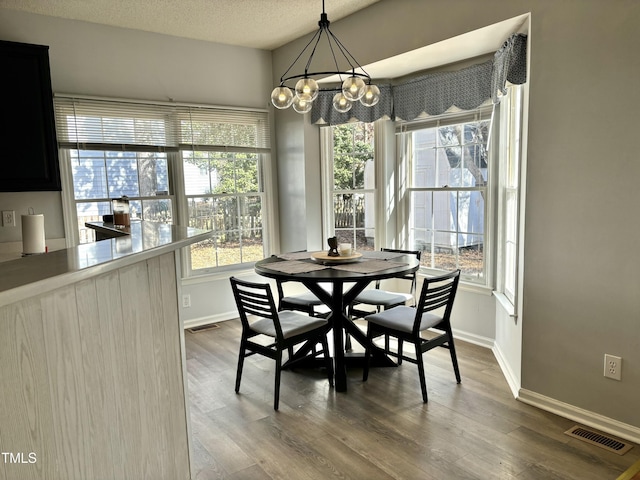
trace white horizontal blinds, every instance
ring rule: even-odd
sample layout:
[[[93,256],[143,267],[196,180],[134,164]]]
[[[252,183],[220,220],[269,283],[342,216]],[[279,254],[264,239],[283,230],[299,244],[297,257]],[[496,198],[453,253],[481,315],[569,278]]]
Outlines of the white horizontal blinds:
[[[74,148],[85,150],[149,151],[151,146],[154,151],[177,151],[178,143],[175,106],[149,103],[57,96],[54,100],[58,141],[61,148]]]
[[[218,108],[185,106],[177,108],[177,117],[179,122],[180,148],[202,151],[225,151],[263,153],[270,153],[270,131],[267,111],[237,110]]]

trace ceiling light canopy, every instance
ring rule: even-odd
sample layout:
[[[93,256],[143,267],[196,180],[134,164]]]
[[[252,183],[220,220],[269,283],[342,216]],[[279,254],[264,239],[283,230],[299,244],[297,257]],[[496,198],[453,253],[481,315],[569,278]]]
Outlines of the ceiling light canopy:
[[[294,110],[300,113],[306,113],[310,111],[314,100],[318,97],[320,89],[318,83],[314,78],[338,75],[342,84],[341,88],[330,89],[337,92],[333,98],[333,105],[336,110],[342,113],[349,111],[352,107],[353,103],[359,101],[368,108],[377,104],[380,98],[380,90],[376,85],[371,83],[371,78],[335,35],[331,32],[329,27],[330,23],[322,0],[322,14],[318,23],[319,29],[285,72],[280,79],[280,85],[273,89],[271,96],[272,104],[279,109],[286,109],[293,105]],[[309,71],[314,55],[322,38],[324,39],[334,59],[335,70],[315,72]],[[308,50],[310,52],[303,74],[289,75],[290,71],[298,61]],[[343,58],[349,68],[341,70],[338,61],[339,56]]]

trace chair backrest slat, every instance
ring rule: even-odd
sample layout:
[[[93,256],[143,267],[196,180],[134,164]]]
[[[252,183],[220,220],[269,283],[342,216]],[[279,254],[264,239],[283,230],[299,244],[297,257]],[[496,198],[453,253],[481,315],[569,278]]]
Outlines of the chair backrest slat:
[[[445,307],[443,315],[443,321],[448,322],[450,317],[459,281],[460,273],[460,269],[434,278],[425,278],[416,311],[416,316],[414,322],[414,334],[419,332],[421,320],[423,314],[440,308]]]
[[[271,312],[270,311],[270,306],[268,298],[264,295],[256,294],[252,292],[243,291],[239,291],[239,296],[240,300],[244,307],[247,312],[251,311],[251,314],[268,316]]]
[[[277,311],[271,289],[269,284],[254,283],[240,280],[232,276],[230,279],[240,318],[244,329],[250,329],[251,325],[248,316],[250,315],[268,319],[273,321],[276,334],[278,339],[282,339],[283,335]]]
[[[430,288],[427,292],[425,296],[425,301],[424,305],[423,312],[429,311],[437,309],[446,305],[449,300],[453,286],[453,280],[444,285],[437,286]]]

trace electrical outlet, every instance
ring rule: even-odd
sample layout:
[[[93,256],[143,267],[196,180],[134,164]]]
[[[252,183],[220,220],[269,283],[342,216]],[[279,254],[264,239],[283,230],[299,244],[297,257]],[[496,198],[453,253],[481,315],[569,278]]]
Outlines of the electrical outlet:
[[[190,294],[184,294],[182,297],[182,304],[183,308],[190,308],[191,306],[191,301]]]
[[[2,226],[15,226],[15,211],[2,211]]]
[[[605,377],[617,380],[621,380],[621,376],[622,358],[620,357],[608,354],[605,354],[604,359],[604,375]]]

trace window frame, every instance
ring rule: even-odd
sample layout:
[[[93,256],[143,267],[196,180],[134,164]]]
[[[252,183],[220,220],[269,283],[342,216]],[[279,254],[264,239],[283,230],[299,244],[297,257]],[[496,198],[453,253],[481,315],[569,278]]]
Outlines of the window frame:
[[[260,195],[264,254],[270,251],[274,232],[274,216],[275,200],[272,193],[273,177],[270,171],[271,147],[268,110],[237,107],[222,107],[209,105],[182,104],[167,102],[152,102],[77,95],[57,94],[55,98],[56,114],[59,144],[63,213],[67,247],[79,244],[79,228],[76,204],[81,203],[112,200],[110,199],[76,199],[71,164],[73,150],[129,151],[157,153],[166,152],[169,190],[168,195],[131,197],[131,201],[143,200],[169,199],[172,203],[172,223],[186,225],[188,221],[188,199],[185,193],[182,151],[203,148],[207,150],[248,152],[257,154],[260,171],[260,191],[250,195]],[[121,104],[125,106],[122,111],[123,118],[139,118],[150,112],[163,117],[166,136],[163,146],[154,144],[156,137],[149,143],[138,144],[89,142],[85,143],[77,137],[72,124],[59,120],[75,112],[75,102],[86,102],[88,112],[92,114],[91,105],[97,105],[97,111],[103,104],[106,110]],[[181,119],[193,117],[200,120],[209,111],[215,111],[223,118],[255,118],[257,129],[255,136],[257,144],[253,147],[220,145],[196,145],[194,139],[181,140]],[[192,270],[189,248],[182,248],[182,277],[200,277],[228,270],[248,269],[255,262],[251,262]],[[135,113],[128,117],[126,106],[130,105],[133,112],[137,109],[145,114],[139,115]]]
[[[414,192],[467,192],[482,191],[486,194],[484,199],[483,238],[483,272],[480,278],[462,272],[460,282],[480,288],[491,289],[495,278],[494,265],[494,234],[495,212],[495,174],[497,170],[495,153],[491,147],[497,134],[491,122],[492,105],[485,105],[472,112],[467,111],[446,113],[442,115],[423,118],[409,122],[398,122],[396,126],[396,155],[397,169],[400,186],[398,194],[399,198],[399,217],[398,228],[399,242],[406,248],[412,249],[410,221],[412,217],[411,204],[411,197]],[[486,186],[449,187],[451,186],[417,187],[412,186],[413,169],[411,164],[412,154],[411,136],[406,134],[419,130],[480,121],[490,120],[487,147],[487,156],[488,160],[486,180]],[[420,273],[431,276],[440,274],[445,270],[420,266]]]
[[[237,205],[241,198],[248,197],[259,197],[261,202],[263,251],[264,257],[270,249],[270,243],[268,232],[269,218],[273,216],[266,211],[266,206],[269,199],[265,186],[265,180],[269,155],[265,153],[257,153],[257,161],[258,191],[252,192],[210,193],[187,194],[184,187],[185,181],[181,182],[182,190],[180,198],[183,199],[184,205],[183,209],[185,221],[189,221],[189,203],[190,199],[199,198],[206,198],[215,199],[227,197],[234,197]],[[185,268],[186,276],[193,277],[216,274],[221,272],[245,269],[255,263],[254,261],[225,265],[218,265],[194,270],[191,259],[191,247],[184,248],[185,256]],[[186,151],[195,151],[190,148],[181,148],[178,163],[180,162],[181,176],[184,177],[184,158],[182,154]],[[231,149],[223,151],[226,153],[247,153],[242,151]],[[214,242],[217,233],[223,233],[214,230]],[[242,257],[242,249],[239,256]],[[239,228],[239,233],[243,230]]]
[[[379,144],[380,128],[379,121],[374,122],[352,122],[347,124],[324,126],[320,127],[322,200],[322,214],[323,234],[325,238],[336,236],[334,199],[335,195],[342,194],[373,195],[372,201],[374,208],[374,226],[358,228],[355,224],[350,228],[354,233],[358,230],[364,230],[373,229],[373,244],[370,249],[375,250],[381,238],[380,221],[378,213],[380,202],[378,191],[378,180],[380,173],[380,163],[377,152]],[[345,125],[372,123],[373,145],[372,159],[373,163],[373,188],[335,189],[334,172],[333,168],[335,159],[334,142],[334,130]],[[359,248],[355,244],[353,248]]]
[[[105,203],[111,205],[113,200],[121,197],[120,195],[116,196],[111,196],[109,190],[109,178],[107,174],[105,177],[106,182],[105,187],[107,196],[103,197],[83,198],[76,198],[73,180],[73,170],[72,163],[75,159],[72,152],[77,151],[79,155],[80,152],[93,151],[105,154],[101,159],[106,171],[108,159],[107,152],[117,153],[122,151],[121,150],[105,148],[101,149],[89,148],[80,150],[78,149],[64,148],[64,155],[61,154],[71,177],[71,181],[73,196],[72,202],[75,215],[76,234],[78,235],[78,243],[90,243],[96,240],[95,233],[93,229],[84,228],[79,222],[78,215],[78,206],[82,204]],[[175,196],[171,194],[170,179],[170,167],[168,158],[166,158],[168,191],[164,194],[148,195],[126,195],[130,202],[133,206],[136,202],[150,202],[156,200],[168,200],[170,203],[170,207],[172,214],[175,206]],[[158,153],[150,149],[146,151],[138,150],[134,151],[135,157],[136,166],[135,173],[138,185],[140,184],[141,175],[138,155],[142,153],[147,153],[155,155]],[[144,208],[135,219],[145,220]],[[96,218],[88,221],[101,221],[101,218]],[[85,235],[85,242],[82,242],[82,235]],[[110,208],[108,213],[112,213]],[[102,215],[95,215],[98,217]]]
[[[508,85],[506,94],[502,95],[498,110],[500,135],[498,153],[500,169],[498,184],[497,227],[497,258],[495,295],[511,316],[517,316],[518,294],[520,281],[519,274],[520,267],[521,229],[522,184],[523,180],[522,161],[523,122],[525,85]],[[513,200],[513,205],[509,205],[509,195]],[[512,243],[512,248],[508,250],[507,245]],[[506,271],[511,265],[511,272]]]

